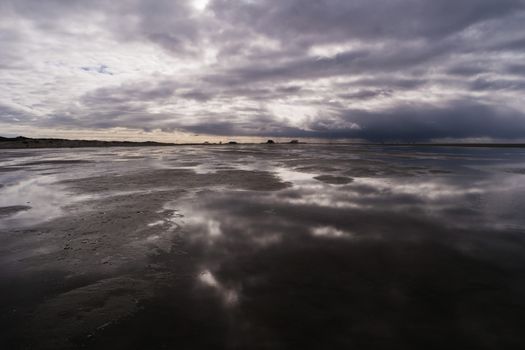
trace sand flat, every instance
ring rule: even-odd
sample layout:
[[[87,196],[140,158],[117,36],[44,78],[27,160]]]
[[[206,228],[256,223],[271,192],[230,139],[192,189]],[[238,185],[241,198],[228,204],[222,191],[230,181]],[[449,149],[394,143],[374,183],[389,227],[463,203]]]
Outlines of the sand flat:
[[[2,348],[58,349],[199,348],[419,348],[431,338],[438,348],[453,342],[460,347],[509,348],[523,345],[522,322],[525,251],[525,175],[516,169],[525,168],[525,151],[504,149],[397,148],[341,145],[241,145],[229,146],[193,146],[67,150],[5,151],[0,164],[14,170],[0,173],[0,341]]]

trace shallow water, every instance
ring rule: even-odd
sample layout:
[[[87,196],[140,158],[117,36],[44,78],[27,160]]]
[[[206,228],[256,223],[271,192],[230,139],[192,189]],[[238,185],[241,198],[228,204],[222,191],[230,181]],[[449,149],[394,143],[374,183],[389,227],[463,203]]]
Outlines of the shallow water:
[[[272,348],[423,348],[474,347],[483,349],[522,348],[525,300],[525,150],[480,148],[372,147],[342,145],[239,145],[16,151],[3,151],[0,155],[0,343],[10,348]]]

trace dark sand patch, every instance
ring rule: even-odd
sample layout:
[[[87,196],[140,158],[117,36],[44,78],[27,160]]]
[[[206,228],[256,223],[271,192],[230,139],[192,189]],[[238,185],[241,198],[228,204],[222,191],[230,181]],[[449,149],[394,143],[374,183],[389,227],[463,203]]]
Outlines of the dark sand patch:
[[[34,339],[40,339],[44,342],[39,344],[37,348],[61,348],[73,346],[76,338],[91,337],[123,318],[130,316],[139,309],[139,302],[152,292],[147,288],[151,285],[142,280],[123,276],[103,280],[65,293],[43,303],[36,311],[33,321],[35,326],[31,328],[35,330]]]
[[[525,175],[525,168],[507,168],[509,169],[505,169],[505,172],[512,174],[518,174]]]
[[[354,177],[411,177],[425,175],[432,172],[426,169],[418,167],[407,167],[397,166],[386,163],[378,166],[353,166],[342,174]],[[437,173],[442,173],[438,171]]]
[[[123,159],[144,159],[144,156],[140,155],[136,155],[138,156],[126,156],[120,157]]]
[[[154,170],[119,176],[104,176],[62,181],[74,189],[76,189],[87,192],[114,191],[127,191],[142,190],[150,188],[166,187],[173,188],[194,188],[210,186],[228,186],[241,189],[260,191],[270,191],[283,189],[289,186],[289,184],[281,181],[279,178],[268,172],[260,171],[230,170],[221,170],[214,173],[202,174],[198,174],[191,170],[185,169],[158,169]]]
[[[353,179],[348,177],[335,176],[327,175],[321,175],[313,178],[315,179],[322,182],[330,184],[347,184],[353,181]]]
[[[0,169],[0,173],[5,172],[11,172],[18,171],[22,169],[21,167],[11,166],[12,167],[7,166],[9,167],[1,167]]]
[[[8,271],[12,268],[23,269],[23,273],[17,273],[15,278],[31,280],[29,290],[41,280],[27,277],[30,272],[42,277],[47,271],[63,271],[76,279],[82,276],[88,278],[88,283],[64,290],[63,285],[68,281],[59,276],[48,278],[46,285],[62,292],[39,302],[40,306],[30,313],[22,314],[21,306],[17,303],[18,315],[10,315],[11,320],[21,317],[25,320],[20,324],[9,324],[7,335],[21,339],[6,339],[8,345],[23,344],[36,349],[64,349],[77,348],[77,342],[82,343],[137,311],[141,300],[154,291],[152,280],[159,281],[163,276],[147,276],[155,268],[148,263],[150,257],[163,252],[172,258],[181,257],[188,261],[187,255],[176,248],[178,227],[173,220],[177,217],[176,210],[165,209],[165,203],[173,201],[185,194],[184,190],[124,194],[77,203],[67,207],[68,215],[40,224],[37,230],[29,229],[12,231],[12,235],[4,234],[0,248],[4,271]],[[184,264],[178,263],[171,271],[178,271]],[[189,274],[183,270],[176,278]],[[26,321],[30,316],[34,318],[29,325]],[[126,271],[132,271],[134,275],[126,275]],[[2,333],[0,329],[0,345],[2,345]],[[0,296],[6,287],[0,289]]]
[[[14,206],[0,207],[0,218],[9,216],[15,214],[19,212],[24,211],[31,209],[31,207],[29,206],[20,205],[16,205]],[[0,185],[0,189],[2,186],[4,185]]]
[[[197,166],[201,164],[202,164],[202,162],[188,161],[182,161],[177,163],[178,166],[187,167],[192,167]]]
[[[432,174],[450,174],[453,172],[451,171],[439,169],[431,169],[427,171]]]
[[[64,209],[70,214],[40,224],[38,234],[27,232],[20,236],[5,239],[2,246],[6,259],[13,260],[10,256],[15,256],[19,268],[24,266],[32,270],[62,270],[78,273],[104,273],[128,266],[142,266],[146,256],[155,251],[169,251],[173,244],[173,239],[177,227],[173,222],[175,211],[164,208],[165,203],[176,200],[186,192],[182,190],[124,194],[107,197],[103,200],[95,199],[70,205]],[[16,252],[26,252],[19,257]],[[148,225],[155,222],[160,224],[153,226]]]
[[[44,161],[39,161],[29,162],[21,164],[21,166],[26,166],[45,165],[59,165],[76,164],[80,164],[91,163],[91,161],[83,160],[42,160]]]
[[[335,172],[339,170],[338,168],[327,166],[318,166],[313,165],[309,166],[306,166],[295,168],[296,171],[307,172]]]
[[[34,156],[38,153],[34,152],[20,151],[19,150],[13,151],[8,151],[6,150],[1,153],[0,154],[0,160],[7,159],[19,158],[30,157]]]

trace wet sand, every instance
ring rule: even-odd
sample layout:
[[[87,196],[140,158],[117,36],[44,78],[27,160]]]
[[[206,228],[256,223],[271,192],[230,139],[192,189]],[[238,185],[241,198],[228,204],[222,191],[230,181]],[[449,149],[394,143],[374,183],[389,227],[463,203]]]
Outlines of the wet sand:
[[[507,149],[325,145],[238,145],[234,146],[179,146],[175,147],[8,150],[0,152],[0,346],[4,349],[209,349],[295,349],[299,348],[416,349],[470,348],[483,349],[522,349],[525,345],[525,237],[525,149]]]

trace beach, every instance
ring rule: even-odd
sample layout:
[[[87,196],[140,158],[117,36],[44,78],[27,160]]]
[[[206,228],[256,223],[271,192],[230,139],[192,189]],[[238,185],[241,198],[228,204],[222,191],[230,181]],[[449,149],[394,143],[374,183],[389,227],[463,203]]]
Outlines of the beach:
[[[524,148],[444,147],[280,144],[256,145],[229,145],[1,150],[0,164],[0,346],[5,349],[86,349],[176,348],[273,349],[306,348],[440,349],[453,344],[458,348],[505,349],[525,347],[522,334],[525,287],[525,152]]]

